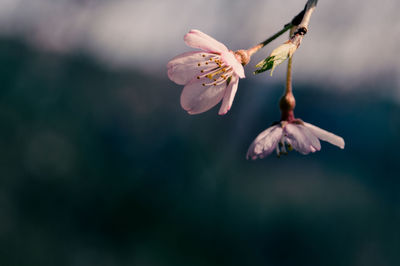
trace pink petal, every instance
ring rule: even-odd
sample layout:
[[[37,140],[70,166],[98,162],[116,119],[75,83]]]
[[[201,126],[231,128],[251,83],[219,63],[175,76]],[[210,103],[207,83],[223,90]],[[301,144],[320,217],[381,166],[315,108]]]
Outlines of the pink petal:
[[[308,128],[303,125],[298,125],[310,142],[310,148],[312,152],[318,151],[321,150],[321,145],[319,140]]]
[[[184,36],[184,40],[187,45],[191,47],[201,49],[205,51],[216,53],[222,53],[228,51],[227,47],[223,44],[206,34],[198,30],[193,29],[190,31]]]
[[[184,88],[181,95],[181,104],[182,108],[186,110],[190,114],[198,114],[207,111],[213,107],[221,101],[225,93],[227,86],[226,81],[219,85],[203,86],[202,83],[208,83],[211,81],[207,78],[202,78],[200,79],[195,79],[188,83]]]
[[[319,151],[321,147],[318,138],[311,133],[306,127],[300,124],[296,124],[290,123],[285,126],[285,132],[287,136],[288,142],[292,145],[294,149],[303,154],[307,154],[311,152]]]
[[[279,140],[281,139],[283,130],[281,126],[279,124],[270,127],[259,134],[250,146],[247,153],[246,158],[249,159],[249,158],[256,159],[257,157],[262,158],[270,154],[276,147]]]
[[[341,148],[342,149],[344,149],[345,143],[343,138],[327,131],[320,128],[314,125],[304,122],[304,125],[316,136],[320,139],[322,140],[330,143]]]
[[[193,79],[200,75],[202,75],[201,70],[207,72],[212,69],[211,65],[207,66],[203,63],[215,55],[210,53],[195,51],[197,52],[188,52],[177,56],[167,63],[167,67],[168,71],[168,77],[174,82],[180,85],[185,85]],[[202,65],[198,66],[199,62]],[[202,56],[205,55],[205,57]]]
[[[223,99],[222,104],[219,110],[219,115],[225,115],[230,109],[232,104],[238,87],[239,80],[237,76],[238,75],[233,74],[230,82],[225,92]]]
[[[223,60],[227,65],[231,66],[236,74],[241,78],[245,78],[244,68],[243,68],[242,64],[238,61],[233,53],[234,52],[228,51],[230,52],[225,52],[221,54]]]

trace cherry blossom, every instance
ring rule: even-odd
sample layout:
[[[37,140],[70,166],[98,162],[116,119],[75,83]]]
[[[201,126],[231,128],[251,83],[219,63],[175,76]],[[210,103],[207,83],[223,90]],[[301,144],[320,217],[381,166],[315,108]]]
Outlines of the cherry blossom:
[[[258,135],[249,148],[247,154],[247,159],[251,158],[252,159],[263,158],[269,155],[275,150],[278,156],[282,154],[287,154],[287,152],[294,149],[304,155],[318,151],[322,148],[319,139],[330,143],[343,149],[345,145],[344,139],[336,135],[311,124],[304,122],[299,119],[294,119],[289,121],[284,120],[273,125]]]
[[[230,109],[238,87],[239,78],[245,78],[244,69],[241,63],[240,55],[231,51],[223,44],[204,33],[198,30],[192,30],[184,36],[185,43],[190,47],[202,50],[184,53],[174,58],[167,64],[168,76],[171,80],[180,85],[185,85],[180,98],[181,106],[190,114],[198,114],[206,111],[217,105],[222,99],[222,103],[218,114],[223,115],[227,113]]]

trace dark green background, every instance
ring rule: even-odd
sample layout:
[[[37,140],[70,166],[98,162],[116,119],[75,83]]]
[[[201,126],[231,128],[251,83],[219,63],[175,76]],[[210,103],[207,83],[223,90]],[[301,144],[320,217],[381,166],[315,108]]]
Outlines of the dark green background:
[[[390,90],[393,75],[360,81],[360,89],[349,91],[325,84],[295,84],[296,114],[304,120],[343,136],[346,142],[344,151],[322,142],[322,151],[305,157],[294,152],[283,158],[270,157],[257,161],[245,161],[246,151],[253,138],[280,117],[277,104],[283,85],[262,86],[251,79],[241,81],[232,110],[224,117],[217,116],[217,108],[198,116],[187,115],[179,106],[180,87],[169,81],[164,71],[153,75],[141,73],[140,69],[112,70],[83,55],[61,55],[35,50],[16,40],[1,39],[0,47],[0,265],[136,265],[140,266],[185,265],[318,265],[391,266],[400,265],[400,199],[399,164],[400,106],[380,92]]]

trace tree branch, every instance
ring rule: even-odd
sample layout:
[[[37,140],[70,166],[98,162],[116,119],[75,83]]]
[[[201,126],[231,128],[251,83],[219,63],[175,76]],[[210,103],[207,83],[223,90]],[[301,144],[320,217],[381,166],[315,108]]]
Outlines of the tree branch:
[[[289,40],[292,43],[299,47],[304,36],[308,31],[308,27],[311,16],[316,7],[318,0],[308,0],[308,1],[305,7],[303,15],[301,21],[296,27],[296,29],[293,35]]]

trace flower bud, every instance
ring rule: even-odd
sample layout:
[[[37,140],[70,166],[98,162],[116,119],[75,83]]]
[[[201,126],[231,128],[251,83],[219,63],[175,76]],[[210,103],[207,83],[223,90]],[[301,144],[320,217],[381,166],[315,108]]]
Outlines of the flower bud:
[[[279,46],[271,52],[270,56],[257,64],[256,67],[260,68],[256,70],[255,73],[260,73],[271,69],[271,75],[276,67],[287,59],[293,55],[297,48],[297,46],[293,43],[290,41],[288,41],[283,44]]]

